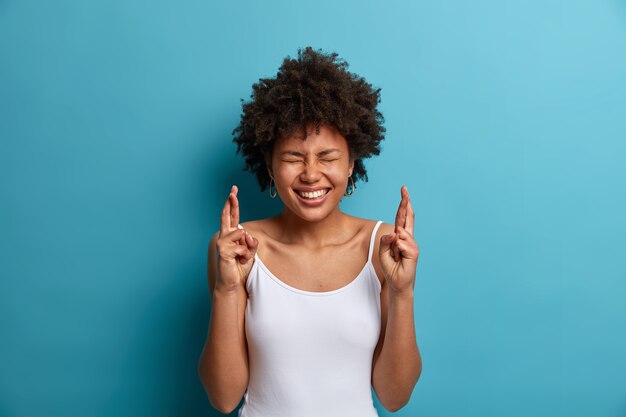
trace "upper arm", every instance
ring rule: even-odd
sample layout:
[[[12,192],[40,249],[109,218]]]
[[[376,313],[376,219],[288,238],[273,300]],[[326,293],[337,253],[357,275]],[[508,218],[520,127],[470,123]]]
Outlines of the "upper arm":
[[[207,265],[209,293],[212,296],[217,278],[217,264],[218,260],[217,255],[217,242],[220,232],[218,231],[213,236],[209,244],[208,253],[208,260]],[[238,323],[240,338],[242,342],[242,351],[245,352],[247,358],[247,345],[245,331],[245,312],[247,305],[248,294],[243,284],[238,288]]]
[[[385,283],[383,283],[380,294],[381,300],[381,327],[379,339],[375,348],[373,356],[372,371],[375,367],[383,347],[384,340],[386,331],[387,315],[388,309],[388,285]]]
[[[217,277],[217,242],[219,235],[219,231],[215,233],[210,241],[208,251],[207,270],[208,280],[209,294],[212,295],[215,285]]]
[[[375,348],[373,356],[372,371],[376,365],[379,356],[383,347],[386,330],[388,312],[389,294],[389,289],[383,274],[379,259],[379,248],[381,236],[392,233],[395,226],[392,224],[382,223],[376,233],[375,243],[372,255],[372,262],[377,275],[382,282],[380,295],[381,317],[381,329],[379,339]]]

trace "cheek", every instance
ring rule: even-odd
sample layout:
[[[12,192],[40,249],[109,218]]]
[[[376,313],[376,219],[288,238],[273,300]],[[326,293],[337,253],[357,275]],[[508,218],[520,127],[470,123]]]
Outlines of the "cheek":
[[[330,170],[330,168],[327,173],[327,177],[335,184],[342,184],[346,183],[347,180],[348,182],[348,174],[347,169],[339,168],[338,168]]]
[[[277,171],[275,171],[277,181],[278,180],[284,184],[289,184],[295,180],[300,174],[301,170],[298,166],[294,165],[285,164],[279,166]]]

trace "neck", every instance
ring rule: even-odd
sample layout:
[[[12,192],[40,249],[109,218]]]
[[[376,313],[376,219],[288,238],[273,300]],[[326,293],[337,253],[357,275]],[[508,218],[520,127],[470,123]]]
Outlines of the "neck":
[[[290,244],[300,245],[308,248],[315,249],[328,245],[336,244],[345,240],[342,231],[346,230],[346,226],[349,220],[349,216],[342,212],[338,208],[321,220],[313,221],[308,221],[298,216],[286,208],[276,218],[281,230],[281,241]]]

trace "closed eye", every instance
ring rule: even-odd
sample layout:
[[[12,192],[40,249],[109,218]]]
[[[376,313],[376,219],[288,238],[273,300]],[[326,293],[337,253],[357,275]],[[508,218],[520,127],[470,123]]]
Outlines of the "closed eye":
[[[295,163],[302,162],[304,161],[298,160],[283,160],[283,162],[290,163]],[[325,162],[331,162],[339,160],[339,158],[335,158],[337,159],[323,159],[320,161]]]

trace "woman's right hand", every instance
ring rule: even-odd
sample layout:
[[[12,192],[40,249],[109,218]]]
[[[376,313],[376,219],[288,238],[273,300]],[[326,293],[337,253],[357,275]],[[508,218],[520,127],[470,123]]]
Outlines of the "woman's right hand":
[[[217,244],[219,258],[218,263],[218,271],[216,283],[216,289],[220,288],[228,291],[237,289],[247,277],[254,262],[254,258],[259,242],[243,229],[238,228],[239,222],[239,203],[236,195],[238,191],[238,187],[234,184],[222,211],[221,218],[220,232],[218,237]]]

